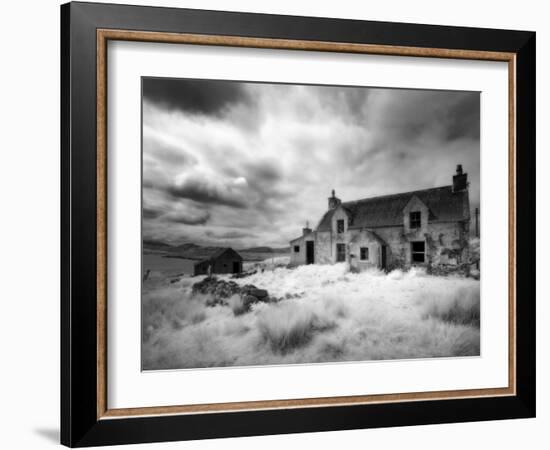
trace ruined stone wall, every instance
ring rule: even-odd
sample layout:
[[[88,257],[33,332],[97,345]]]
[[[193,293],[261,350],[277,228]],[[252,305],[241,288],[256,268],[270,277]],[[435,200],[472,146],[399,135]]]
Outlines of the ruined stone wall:
[[[306,264],[306,241],[315,241],[315,237],[316,233],[314,232],[296,239],[290,242],[290,265],[294,266]],[[298,252],[293,251],[295,246],[300,247]]]
[[[347,244],[349,243],[349,234],[348,229],[349,219],[346,212],[342,207],[338,207],[334,213],[331,222],[331,231],[316,232],[317,235],[315,247],[315,262],[319,264],[331,264],[336,263],[336,244],[341,243],[346,244],[346,260],[349,260],[349,252]],[[337,220],[344,220],[344,233],[337,233]]]
[[[315,263],[320,264],[332,264],[335,258],[333,250],[333,240],[331,236],[331,232],[327,231],[326,231],[316,233],[315,254]]]
[[[443,264],[459,265],[468,262],[469,258],[469,249],[468,244],[469,226],[468,222],[455,222],[451,223],[435,223],[430,225],[429,231],[426,235],[426,242],[428,262],[434,265]]]
[[[388,244],[387,253],[387,265],[390,270],[397,268],[404,267],[411,262],[406,259],[410,257],[410,244],[404,237],[404,229],[401,227],[390,227],[378,228],[371,230],[374,232]]]
[[[425,263],[434,265],[443,264],[457,265],[466,262],[469,256],[468,247],[468,224],[460,222],[449,222],[447,223],[430,223],[417,230],[412,230],[407,233],[403,227],[393,227],[373,229],[379,236],[386,241],[389,247],[388,257],[388,265],[390,269],[402,267],[409,267],[411,263],[411,242],[418,241],[423,241],[425,245],[426,256]]]
[[[381,246],[378,240],[371,238],[366,232],[359,230],[349,230],[348,234],[350,239],[349,248],[349,256],[350,266],[352,270],[360,272],[369,268],[376,268],[381,266]],[[362,248],[368,248],[368,260],[361,260],[360,249]]]
[[[298,238],[290,242],[290,265],[295,266],[305,264],[305,245],[303,237],[302,238]],[[298,246],[299,250],[298,253],[294,251],[295,246]]]

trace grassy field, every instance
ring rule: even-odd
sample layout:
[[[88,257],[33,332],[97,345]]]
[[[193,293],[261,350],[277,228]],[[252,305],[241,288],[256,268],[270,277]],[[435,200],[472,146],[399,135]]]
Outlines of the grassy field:
[[[356,274],[348,273],[344,264],[328,266],[312,265],[289,269],[268,262],[252,276],[232,280],[240,286],[251,285],[269,291],[269,301],[255,303],[244,309],[242,296],[235,294],[222,303],[214,301],[211,294],[192,294],[192,286],[204,277],[170,279],[156,272],[144,285],[142,324],[142,361],[144,369],[164,369],[370,360],[473,356],[480,354],[480,313],[479,282],[470,278],[429,276],[420,271],[382,273],[377,271]],[[231,280],[228,276],[219,279]]]

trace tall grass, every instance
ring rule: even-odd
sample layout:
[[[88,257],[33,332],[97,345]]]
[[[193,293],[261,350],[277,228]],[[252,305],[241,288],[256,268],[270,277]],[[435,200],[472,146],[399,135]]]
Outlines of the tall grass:
[[[311,309],[303,306],[303,304],[287,301],[268,309],[265,309],[259,314],[257,324],[262,340],[268,343],[273,352],[278,353],[285,354],[310,343],[315,334],[328,330],[336,326],[335,322],[326,317],[321,316]]]
[[[173,284],[154,274],[145,284],[142,308],[142,363],[144,369],[152,369],[279,364],[461,356],[479,355],[480,329],[479,281],[455,277],[441,278],[427,275],[421,271],[399,272],[387,275],[377,271],[356,274],[348,273],[343,264],[331,266],[305,266],[294,269],[279,268],[236,280],[240,285],[253,284],[269,291],[269,295],[283,300],[278,302],[245,304],[239,295],[232,296],[223,304],[216,304],[209,295],[192,295],[192,285],[198,278],[183,278]]]
[[[433,317],[449,323],[465,325],[471,325],[479,328],[480,324],[480,294],[479,289],[465,288],[461,288],[455,291],[443,292],[436,294],[432,293],[424,304],[424,316]]]

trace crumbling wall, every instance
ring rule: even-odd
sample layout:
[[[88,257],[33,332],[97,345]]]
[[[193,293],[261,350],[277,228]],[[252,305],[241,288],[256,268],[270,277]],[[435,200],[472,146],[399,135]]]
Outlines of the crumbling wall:
[[[290,266],[296,266],[306,264],[306,241],[315,241],[315,233],[310,233],[307,235],[290,241]],[[298,246],[299,250],[298,252],[295,252],[295,246]]]
[[[334,262],[333,258],[332,243],[331,232],[326,231],[316,233],[315,252],[315,263],[320,264],[331,264]]]
[[[317,236],[315,246],[315,263],[320,264],[334,264],[336,261],[336,244],[341,243],[346,245],[346,261],[349,261],[349,246],[350,230],[348,230],[349,218],[343,207],[338,207],[334,213],[331,220],[331,230],[329,231],[316,232]],[[344,233],[337,233],[337,220],[344,220]]]
[[[387,243],[387,265],[389,270],[406,267],[409,262],[407,258],[410,254],[410,243],[403,238],[403,227],[385,227],[383,228],[376,228],[372,230]]]
[[[348,232],[349,236],[349,255],[350,267],[352,271],[357,271],[359,272],[374,267],[380,267],[381,263],[381,246],[379,241],[371,237],[367,232],[360,230],[351,230]],[[368,260],[360,260],[360,249],[362,248],[368,248]]]
[[[436,265],[460,265],[468,262],[469,257],[468,246],[468,226],[467,222],[450,222],[446,223],[435,223],[431,224],[426,234],[427,250],[427,259],[429,264]]]
[[[373,229],[388,245],[392,256],[388,260],[388,268],[390,269],[410,267],[412,263],[411,258],[411,242],[424,241],[426,254],[425,265],[429,266],[442,265],[452,265],[457,266],[469,262],[468,239],[468,222],[448,222],[436,223],[432,222],[426,227],[406,232],[404,227],[390,227]]]

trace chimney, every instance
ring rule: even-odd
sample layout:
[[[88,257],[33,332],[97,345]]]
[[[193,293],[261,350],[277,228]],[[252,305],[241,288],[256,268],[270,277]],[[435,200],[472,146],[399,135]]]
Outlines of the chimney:
[[[335,191],[333,188],[332,192],[332,196],[328,198],[328,205],[329,209],[334,209],[340,205],[341,204],[341,200],[335,196]]]
[[[456,169],[456,173],[453,177],[453,192],[458,192],[466,190],[468,188],[467,173],[463,173],[462,165],[458,164]]]
[[[311,233],[312,231],[313,230],[309,227],[309,223],[310,222],[306,221],[306,225],[303,229],[303,236],[305,236]]]

